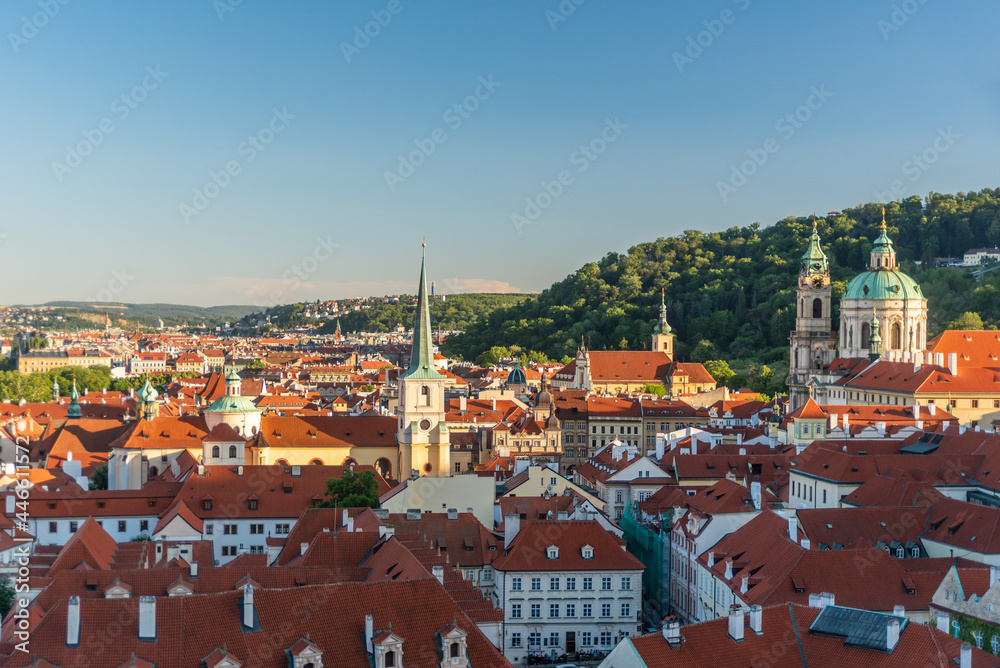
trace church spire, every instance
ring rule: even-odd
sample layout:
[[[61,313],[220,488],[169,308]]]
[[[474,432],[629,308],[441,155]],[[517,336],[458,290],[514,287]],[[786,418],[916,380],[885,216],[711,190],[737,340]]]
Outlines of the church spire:
[[[428,295],[427,291],[425,250],[422,255],[420,279],[411,350],[410,364],[407,370],[400,378],[436,379],[444,377],[437,370],[434,362],[433,344]],[[426,248],[425,242],[422,248]]]
[[[58,376],[53,378],[52,395],[52,402],[58,402],[60,395],[60,391],[58,381]]]
[[[75,374],[72,382],[72,386],[70,395],[71,401],[67,411],[67,418],[72,419],[79,419],[82,415],[82,410],[78,401],[79,395],[76,385]]]
[[[869,350],[869,357],[870,361],[874,361],[880,357],[882,353],[882,340],[880,332],[880,324],[876,314],[876,309],[873,307],[872,311],[873,315],[871,323],[871,336]]]
[[[665,304],[665,293],[663,288],[661,288],[661,300],[659,316],[659,320],[654,329],[654,333],[659,334],[670,334],[672,330],[667,320],[667,310]]]
[[[803,274],[827,272],[828,268],[828,259],[821,246],[821,240],[818,233],[817,222],[813,216],[812,225],[812,232],[810,237],[809,244],[801,259],[801,273]]]

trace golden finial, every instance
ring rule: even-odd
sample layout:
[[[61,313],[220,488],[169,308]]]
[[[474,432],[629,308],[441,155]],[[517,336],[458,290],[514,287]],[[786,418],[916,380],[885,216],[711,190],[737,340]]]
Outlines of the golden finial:
[[[813,213],[812,216],[812,224],[815,230],[816,226],[817,228],[817,223],[815,213]]]
[[[881,224],[880,229],[884,230],[886,229],[885,212],[885,208],[883,205],[882,210],[882,220]]]

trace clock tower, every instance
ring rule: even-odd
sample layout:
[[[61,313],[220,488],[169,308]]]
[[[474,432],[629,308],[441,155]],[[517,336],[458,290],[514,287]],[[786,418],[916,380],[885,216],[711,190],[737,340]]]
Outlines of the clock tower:
[[[836,345],[831,323],[831,285],[828,259],[822,248],[815,221],[808,247],[800,262],[796,303],[796,326],[790,337],[790,372],[787,382],[790,392],[790,410],[794,410],[804,404],[810,394],[809,383],[814,376],[823,375],[823,369],[836,357]]]

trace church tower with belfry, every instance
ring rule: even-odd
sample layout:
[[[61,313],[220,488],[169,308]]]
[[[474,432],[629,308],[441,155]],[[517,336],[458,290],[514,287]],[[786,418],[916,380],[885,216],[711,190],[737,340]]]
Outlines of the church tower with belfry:
[[[788,380],[790,411],[802,406],[810,396],[810,380],[817,375],[822,375],[825,367],[831,363],[836,356],[836,342],[832,326],[832,291],[828,258],[822,249],[816,222],[814,218],[812,232],[807,249],[800,261],[798,284],[796,296],[796,320],[795,329],[790,336],[790,368]]]
[[[659,320],[654,327],[652,338],[652,350],[663,352],[673,359],[673,342],[674,338],[671,327],[667,321],[667,310],[665,304],[665,297],[664,292],[661,288],[661,303],[660,307]]]
[[[419,287],[409,366],[399,377],[399,396],[397,434],[399,453],[399,476],[401,480],[414,475],[436,477],[451,476],[450,452],[450,435],[446,424],[445,387],[448,378],[438,371],[435,364],[425,265],[425,257],[422,257]]]

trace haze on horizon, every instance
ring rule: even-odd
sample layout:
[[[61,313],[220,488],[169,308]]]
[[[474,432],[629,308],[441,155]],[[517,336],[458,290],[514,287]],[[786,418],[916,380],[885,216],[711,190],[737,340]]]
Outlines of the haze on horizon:
[[[716,230],[835,210],[879,199],[996,187],[998,43],[991,33],[1000,15],[997,4],[847,0],[833,4],[720,0],[709,4],[583,0],[545,0],[525,6],[438,0],[369,0],[352,3],[303,2],[279,6],[242,0],[179,0],[168,5],[110,0],[96,5],[65,0],[12,0],[0,6],[0,86],[4,91],[1,177],[6,211],[0,222],[2,302],[94,301],[110,293],[117,302],[210,305],[275,303],[414,292],[419,269],[421,240],[427,239],[428,276],[442,293],[538,291],[604,254],[688,229]]]

